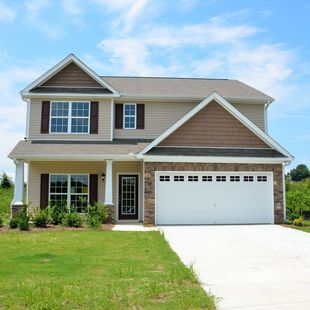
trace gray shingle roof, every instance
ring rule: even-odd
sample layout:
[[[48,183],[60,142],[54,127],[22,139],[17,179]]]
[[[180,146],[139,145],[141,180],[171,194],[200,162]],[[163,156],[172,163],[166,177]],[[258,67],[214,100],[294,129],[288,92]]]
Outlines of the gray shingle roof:
[[[10,158],[20,158],[30,156],[72,156],[73,160],[75,155],[84,156],[107,155],[127,155],[131,153],[137,153],[148,145],[151,141],[143,140],[115,140],[111,142],[105,141],[34,141],[25,141],[23,140],[18,142],[9,155]]]
[[[155,147],[149,151],[146,155],[153,155],[188,156],[210,156],[246,157],[256,157],[271,158],[275,158],[286,157],[278,152],[272,149],[237,149],[227,148],[188,148],[166,147]]]
[[[147,77],[127,77],[105,76],[101,77],[114,88],[124,95],[133,95],[140,96],[144,95],[155,96],[166,96],[191,97],[204,98],[206,97],[215,91],[222,96],[226,98],[243,98],[267,100],[273,100],[273,98],[237,80],[221,79],[186,78]]]

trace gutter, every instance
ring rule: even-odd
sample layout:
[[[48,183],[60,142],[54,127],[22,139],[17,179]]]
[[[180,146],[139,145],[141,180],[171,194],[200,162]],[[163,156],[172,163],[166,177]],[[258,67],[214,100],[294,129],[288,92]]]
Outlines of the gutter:
[[[283,221],[285,222],[287,220],[286,215],[286,190],[285,173],[285,167],[289,165],[292,162],[288,161],[290,162],[284,162],[282,165],[282,179],[283,195]]]

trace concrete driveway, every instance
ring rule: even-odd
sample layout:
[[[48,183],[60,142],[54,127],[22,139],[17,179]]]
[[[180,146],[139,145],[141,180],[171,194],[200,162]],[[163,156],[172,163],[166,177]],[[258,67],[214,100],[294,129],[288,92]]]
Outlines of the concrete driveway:
[[[171,246],[185,264],[189,265],[193,264],[194,269],[203,283],[206,290],[221,298],[219,302],[219,309],[282,310],[310,310],[310,234],[276,225],[239,225],[237,226],[164,226],[160,227]]]

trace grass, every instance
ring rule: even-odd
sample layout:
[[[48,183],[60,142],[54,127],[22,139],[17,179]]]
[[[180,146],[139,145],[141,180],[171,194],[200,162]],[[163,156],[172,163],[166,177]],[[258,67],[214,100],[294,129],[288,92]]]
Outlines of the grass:
[[[47,230],[43,232],[9,232],[1,234],[0,243],[1,254],[0,267],[0,308],[11,309],[215,309],[214,299],[205,293],[193,272],[184,266],[159,232],[127,232],[80,230],[74,231],[53,231]]]
[[[302,226],[286,225],[286,226],[299,230],[310,233],[310,220],[304,220],[304,225]]]
[[[13,187],[8,189],[0,188],[0,215],[9,214],[10,212],[10,205],[13,198],[14,189]]]

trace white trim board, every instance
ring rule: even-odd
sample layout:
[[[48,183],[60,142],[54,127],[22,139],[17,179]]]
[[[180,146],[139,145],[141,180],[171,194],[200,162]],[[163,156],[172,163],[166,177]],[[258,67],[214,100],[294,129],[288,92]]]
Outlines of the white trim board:
[[[20,92],[22,96],[23,96],[30,93],[28,92],[35,87],[43,83],[60,71],[65,67],[72,62],[73,62],[79,67],[87,74],[91,77],[101,85],[109,90],[114,94],[120,95],[119,94],[117,90],[116,90],[102,78],[98,75],[85,64],[78,58],[73,54],[70,54],[62,60],[30,84],[26,87]]]
[[[267,144],[272,148],[276,150],[286,156],[290,161],[294,157],[279,144],[264,132],[240,112],[235,108],[225,99],[215,92],[214,92],[209,96],[207,97],[196,106],[189,112],[173,125],[164,132],[139,153],[139,154],[143,155],[156,146],[170,135],[200,111],[211,102],[214,100],[219,104],[227,111],[240,121],[244,125]]]

